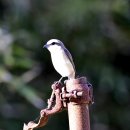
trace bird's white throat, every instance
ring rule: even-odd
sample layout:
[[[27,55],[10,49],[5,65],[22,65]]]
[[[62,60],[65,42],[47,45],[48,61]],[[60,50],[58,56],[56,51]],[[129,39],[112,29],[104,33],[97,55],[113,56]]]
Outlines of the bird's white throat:
[[[48,51],[49,49],[50,53],[54,53],[52,54],[60,52],[64,49],[60,47],[62,46],[54,45],[49,47],[48,46]]]

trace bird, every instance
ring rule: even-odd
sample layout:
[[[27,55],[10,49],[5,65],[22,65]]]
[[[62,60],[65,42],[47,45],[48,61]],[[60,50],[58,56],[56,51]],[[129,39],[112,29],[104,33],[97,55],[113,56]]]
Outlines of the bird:
[[[52,39],[48,41],[43,47],[43,48],[47,48],[49,51],[51,55],[51,57],[52,63],[56,71],[62,76],[59,81],[59,82],[65,77],[67,77],[70,81],[70,79],[74,79],[75,78],[75,74],[76,72],[74,63],[72,57],[70,53],[65,46],[60,40],[56,39]]]

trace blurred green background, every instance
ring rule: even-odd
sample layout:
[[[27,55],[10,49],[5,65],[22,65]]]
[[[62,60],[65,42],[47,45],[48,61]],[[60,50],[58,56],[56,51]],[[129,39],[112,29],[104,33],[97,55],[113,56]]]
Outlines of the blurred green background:
[[[46,102],[50,95],[51,89],[50,85],[55,81],[59,79],[60,75],[55,71],[52,65],[49,52],[41,47],[50,39],[55,38],[60,39],[70,51],[72,53],[77,71],[80,76],[86,76],[91,84],[92,82],[94,90],[95,105],[90,106],[91,124],[91,130],[130,130],[130,68],[130,0],[68,0],[64,1],[56,0],[55,1],[51,0],[46,1],[42,0],[0,0],[0,130],[18,130],[22,129],[23,123],[34,119],[38,116],[41,109],[46,107]],[[39,130],[45,129],[46,130],[58,129],[67,130],[68,129],[68,122],[67,111],[65,111],[51,117],[47,125]]]

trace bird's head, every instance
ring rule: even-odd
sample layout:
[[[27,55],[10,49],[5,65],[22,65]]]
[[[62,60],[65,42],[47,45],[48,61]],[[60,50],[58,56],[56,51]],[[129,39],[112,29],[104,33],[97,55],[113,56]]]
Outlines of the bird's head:
[[[43,48],[47,48],[50,52],[57,51],[59,49],[65,48],[64,47],[64,45],[60,40],[56,39],[52,39],[48,41],[43,47]]]

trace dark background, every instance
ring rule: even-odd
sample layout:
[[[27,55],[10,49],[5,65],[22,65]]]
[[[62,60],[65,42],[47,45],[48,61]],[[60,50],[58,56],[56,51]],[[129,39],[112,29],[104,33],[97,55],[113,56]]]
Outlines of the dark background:
[[[38,116],[41,109],[46,107],[46,102],[50,95],[51,89],[50,85],[55,81],[59,79],[60,75],[55,71],[52,65],[49,52],[41,47],[50,39],[55,38],[59,39],[64,42],[65,46],[69,49],[72,54],[78,74],[81,76],[86,76],[91,84],[92,82],[94,90],[95,105],[90,106],[91,124],[91,130],[130,130],[130,61],[130,0],[68,0],[64,1],[58,0],[52,1],[54,0],[0,0],[0,130],[18,130],[22,129],[23,123],[34,119]],[[57,129],[68,130],[68,121],[67,112],[63,110],[63,112],[53,116],[50,118],[48,124],[40,130],[44,129],[46,130]]]

